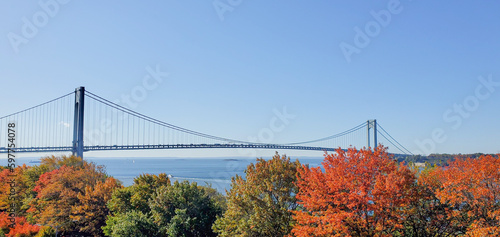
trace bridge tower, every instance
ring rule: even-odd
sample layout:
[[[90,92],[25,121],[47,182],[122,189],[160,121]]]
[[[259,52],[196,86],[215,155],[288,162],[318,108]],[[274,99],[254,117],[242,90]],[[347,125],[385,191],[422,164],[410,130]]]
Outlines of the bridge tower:
[[[378,144],[377,143],[377,123],[375,119],[373,120],[368,120],[367,123],[367,147],[371,147],[370,144],[370,131],[373,127],[373,147],[371,148],[375,148]]]
[[[73,143],[72,154],[75,156],[83,158],[83,150],[84,146],[83,142],[84,120],[84,101],[85,87],[80,87],[75,89],[75,96],[74,119]]]

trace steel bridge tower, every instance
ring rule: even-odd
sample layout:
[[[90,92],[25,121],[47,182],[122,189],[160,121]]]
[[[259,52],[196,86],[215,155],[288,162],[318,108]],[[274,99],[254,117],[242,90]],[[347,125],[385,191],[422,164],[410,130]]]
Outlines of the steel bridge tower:
[[[368,149],[370,147],[374,148],[378,145],[377,142],[377,124],[376,119],[372,120],[368,120],[367,123],[367,145]],[[370,146],[370,131],[373,127],[373,146],[374,147]]]
[[[83,158],[84,142],[83,138],[84,126],[84,107],[85,87],[80,87],[75,89],[75,97],[74,118],[73,143],[72,150],[72,155]]]

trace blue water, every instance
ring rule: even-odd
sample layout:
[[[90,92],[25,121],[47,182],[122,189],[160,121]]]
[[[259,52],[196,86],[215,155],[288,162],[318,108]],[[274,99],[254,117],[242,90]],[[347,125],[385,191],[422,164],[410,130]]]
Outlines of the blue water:
[[[230,190],[231,177],[238,175],[244,176],[244,171],[250,163],[255,163],[256,159],[243,157],[237,158],[150,158],[152,157],[119,158],[85,157],[86,160],[104,166],[108,175],[112,176],[121,181],[125,187],[133,184],[133,179],[142,174],[156,174],[165,173],[172,176],[171,181],[180,181],[187,180],[190,182],[196,182],[201,185],[210,185],[225,195],[225,190]],[[324,157],[302,157],[298,159],[304,164],[307,163],[312,167],[320,165]],[[30,163],[30,161],[36,161],[36,158],[21,158],[16,161],[17,164],[38,165],[35,163]],[[263,157],[269,159],[272,157]]]

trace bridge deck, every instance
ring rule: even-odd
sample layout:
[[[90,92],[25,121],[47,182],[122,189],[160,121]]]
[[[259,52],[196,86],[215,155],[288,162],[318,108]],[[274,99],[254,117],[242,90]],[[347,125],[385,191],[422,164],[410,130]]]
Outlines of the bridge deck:
[[[160,144],[156,145],[130,145],[96,146],[84,146],[84,151],[98,151],[121,150],[134,150],[157,149],[197,149],[228,148],[273,149],[303,150],[328,151],[334,151],[339,148],[318,147],[306,146],[281,145],[273,144],[169,144],[165,145]],[[72,151],[72,147],[66,146],[68,147],[25,147],[15,148],[15,153],[43,152],[61,152]],[[7,153],[8,149],[4,147],[0,147],[0,153]]]
[[[281,149],[290,150],[297,150],[320,151],[325,151],[334,152],[339,148],[320,147],[288,145],[268,144],[176,144],[170,145],[124,145],[102,146],[84,146],[84,152],[92,151],[131,150],[176,149],[208,149],[219,148],[223,149],[225,148],[266,149],[283,150]],[[72,152],[72,147],[66,146],[68,147],[41,147],[15,148],[15,153],[25,153],[48,152]],[[390,153],[397,157],[404,157],[411,156],[406,154]],[[0,147],[0,153],[8,153],[8,148]],[[347,149],[341,149],[345,151]]]

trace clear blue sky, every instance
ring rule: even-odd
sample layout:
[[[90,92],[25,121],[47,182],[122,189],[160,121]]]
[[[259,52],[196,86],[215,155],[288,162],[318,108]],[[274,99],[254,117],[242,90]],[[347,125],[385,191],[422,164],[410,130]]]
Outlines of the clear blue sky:
[[[418,153],[500,153],[500,2],[492,1],[247,1],[69,1],[55,0],[23,1],[5,0],[0,3],[0,115],[6,115],[67,93],[80,86],[111,100],[119,99],[141,85],[149,67],[170,73],[156,88],[148,91],[146,99],[137,104],[135,110],[173,124],[213,135],[245,140],[268,126],[274,109],[281,110],[286,106],[288,112],[296,116],[284,130],[275,134],[274,142],[302,141],[326,136],[348,129],[369,119],[376,119],[394,137],[411,151]],[[227,150],[206,152],[211,155],[228,154]]]

